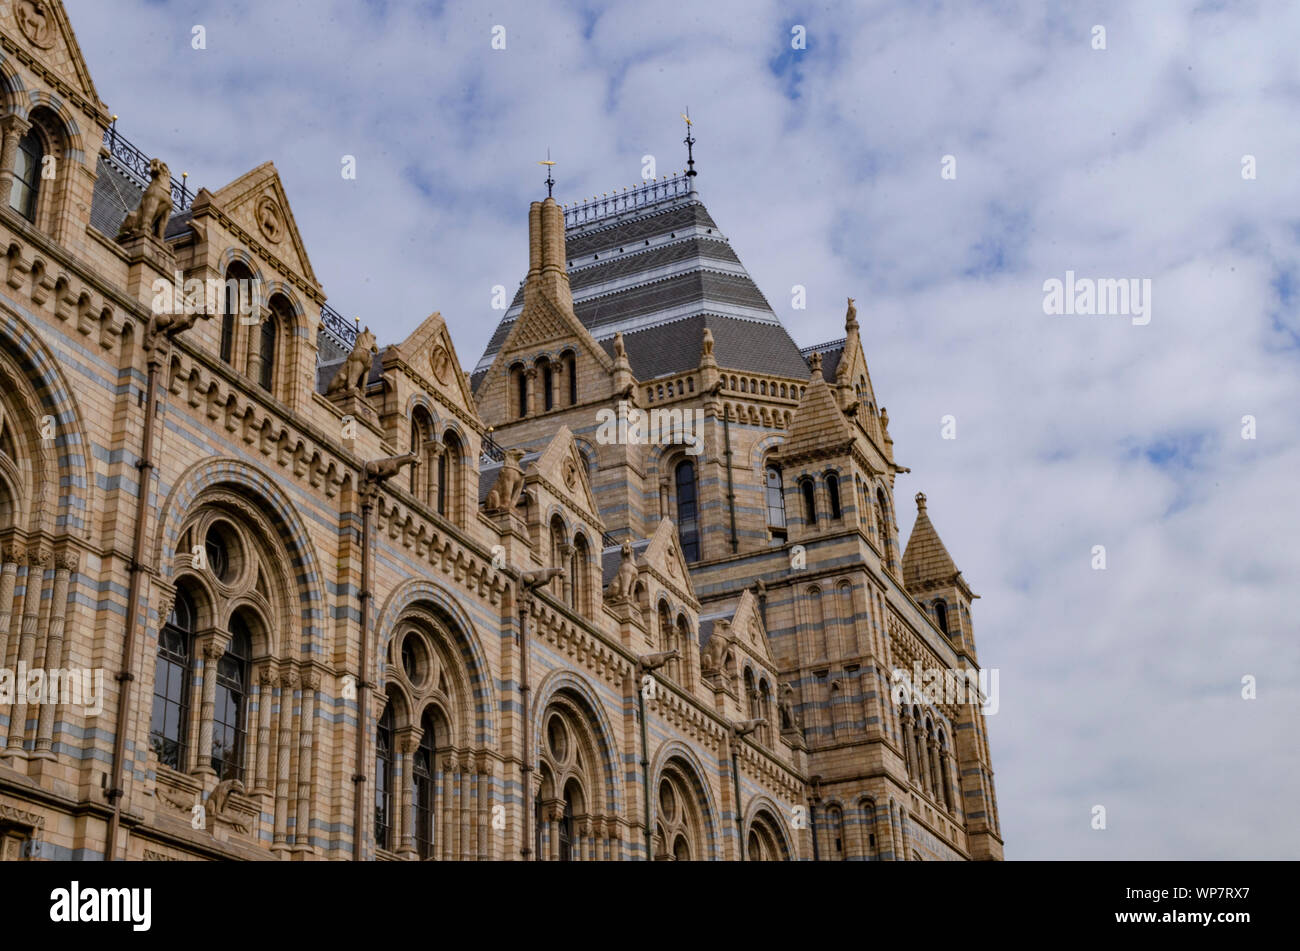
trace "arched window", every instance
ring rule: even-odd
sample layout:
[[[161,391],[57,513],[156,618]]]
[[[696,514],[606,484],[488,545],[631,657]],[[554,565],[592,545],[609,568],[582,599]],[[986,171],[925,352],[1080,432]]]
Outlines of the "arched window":
[[[523,364],[516,364],[511,369],[511,376],[516,399],[515,404],[518,418],[526,418],[528,411],[528,396],[527,377]]]
[[[837,861],[846,859],[847,855],[844,843],[843,818],[843,812],[840,806],[832,805],[827,808],[826,825],[826,834],[828,842],[828,859]]]
[[[877,488],[876,498],[875,515],[878,543],[887,560],[889,556],[889,543],[890,539],[888,527],[886,503],[883,491]]]
[[[34,125],[20,140],[14,162],[14,174],[10,198],[10,206],[34,224],[36,218],[36,213],[45,149],[40,135]]]
[[[261,326],[259,348],[260,365],[259,378],[259,385],[268,392],[272,391],[274,381],[277,341],[279,330],[279,322],[274,308],[266,314]]]
[[[809,526],[815,526],[817,522],[815,487],[812,479],[805,479],[799,484],[803,499],[805,524]]]
[[[435,767],[436,761],[435,724],[427,711],[422,719],[422,735],[414,756],[415,808],[415,834],[417,853],[422,860],[434,857],[434,837]]]
[[[826,483],[830,512],[830,516],[832,520],[839,520],[842,516],[842,512],[839,488],[839,483],[838,476],[834,474],[828,474],[826,477]]]
[[[937,625],[944,634],[950,634],[948,622],[948,616],[946,604],[942,599],[935,601],[935,609]]]
[[[571,351],[565,354],[563,358],[564,371],[566,375],[568,387],[568,399],[569,405],[576,405],[578,401],[578,384],[576,370],[576,355]]]
[[[212,766],[219,780],[243,780],[246,730],[246,703],[248,679],[248,665],[251,654],[251,639],[247,622],[242,613],[237,613],[231,620],[229,645],[218,663],[211,754]]]
[[[570,573],[573,610],[580,614],[589,615],[592,609],[589,603],[589,592],[590,550],[585,537],[579,533],[574,542]]]
[[[697,516],[698,518],[697,494],[694,463],[685,459],[677,465],[675,472],[675,480],[677,511],[677,525],[683,557],[688,562],[699,561],[700,549]]]
[[[565,789],[563,799],[563,812],[558,824],[559,861],[571,861],[573,857],[573,831],[574,809],[573,784],[569,784]]]
[[[462,443],[453,431],[448,430],[443,436],[443,448],[438,460],[438,488],[437,509],[439,514],[461,525],[461,502],[464,493],[463,478]]]
[[[239,324],[241,317],[254,315],[260,308],[252,274],[246,266],[239,262],[234,262],[226,269],[220,343],[220,357],[223,362],[231,365],[235,349],[236,328]]]
[[[429,492],[431,477],[430,466],[433,461],[431,441],[433,437],[433,424],[428,410],[423,407],[416,407],[411,415],[411,428],[410,451],[415,454],[419,464],[410,467],[410,490],[412,495],[426,503],[430,502]]]
[[[766,470],[766,501],[768,526],[776,533],[784,534],[786,527],[786,517],[784,501],[782,472],[777,466],[768,466]]]
[[[186,729],[189,717],[189,678],[192,638],[195,625],[195,608],[185,590],[179,590],[171,613],[159,636],[159,644],[156,656],[150,742],[160,764],[176,770],[184,770],[186,763]]]
[[[541,373],[543,393],[544,411],[551,411],[554,407],[554,370],[549,360],[541,361]]]
[[[374,833],[377,847],[385,849],[390,848],[390,834],[392,829],[394,745],[394,718],[392,704],[388,703],[379,721],[376,736],[375,802]]]

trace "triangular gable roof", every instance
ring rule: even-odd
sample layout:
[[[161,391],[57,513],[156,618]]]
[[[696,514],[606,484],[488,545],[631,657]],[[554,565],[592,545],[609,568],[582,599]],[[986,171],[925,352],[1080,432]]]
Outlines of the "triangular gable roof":
[[[965,579],[958,579],[960,572],[936,531],[927,513],[924,493],[918,493],[916,497],[918,512],[903,558],[903,573],[905,587],[910,591],[939,585],[960,584],[966,588]]]
[[[651,536],[640,563],[654,570],[661,579],[687,596],[693,601],[697,601],[688,567],[682,554],[675,526],[671,520],[665,517],[660,522]]]
[[[18,1],[9,5],[13,15],[4,19],[3,28],[19,48],[25,51],[54,77],[84,97],[97,113],[107,111],[100,100],[88,68],[62,3],[57,0],[46,0],[38,3]]]
[[[728,635],[737,643],[743,646],[765,664],[775,669],[767,633],[763,623],[756,597],[751,589],[744,589],[729,618],[725,616],[713,619],[712,632],[716,633],[718,629],[717,620],[727,620]],[[703,640],[700,647],[707,645],[707,640]],[[702,629],[706,620],[701,618]]]
[[[832,453],[841,451],[845,445],[853,442],[854,434],[833,392],[822,376],[819,355],[815,355],[813,374],[791,423],[790,434],[782,446],[781,453],[785,458],[823,452]]]
[[[228,217],[242,228],[263,250],[266,256],[275,260],[288,270],[295,271],[314,285],[319,286],[291,210],[286,192],[273,162],[268,161],[241,176],[212,194],[212,200]]]
[[[450,334],[439,312],[433,312],[396,348],[409,367],[440,390],[454,404],[476,416],[477,412],[467,376],[463,371]]]
[[[538,474],[565,496],[577,511],[581,512],[597,525],[602,525],[598,507],[591,487],[588,481],[586,464],[568,427],[561,425],[543,449],[540,456],[525,473],[526,477],[534,473]]]

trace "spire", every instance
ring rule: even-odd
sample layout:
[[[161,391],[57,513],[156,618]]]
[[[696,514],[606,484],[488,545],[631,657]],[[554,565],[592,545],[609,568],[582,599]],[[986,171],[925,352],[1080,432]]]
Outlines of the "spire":
[[[915,497],[918,513],[903,558],[902,566],[905,587],[915,596],[918,591],[937,586],[959,584],[971,596],[964,580],[959,578],[960,573],[949,553],[939,537],[927,513],[925,493],[918,492]]]
[[[548,198],[553,198],[553,187],[555,183],[553,177],[552,170],[556,163],[551,159],[549,146],[547,152],[547,160],[538,162],[539,165],[547,166],[548,172],[548,176],[545,181],[548,191]]]
[[[694,178],[697,174],[694,168],[693,147],[695,140],[692,134],[692,129],[693,123],[689,116],[689,107],[687,107],[686,112],[681,115],[686,124],[686,137],[684,141],[688,148],[688,169],[685,174],[690,178]]]
[[[845,321],[846,334],[850,335],[857,332],[859,328],[854,298],[850,297],[847,300],[846,323]]]

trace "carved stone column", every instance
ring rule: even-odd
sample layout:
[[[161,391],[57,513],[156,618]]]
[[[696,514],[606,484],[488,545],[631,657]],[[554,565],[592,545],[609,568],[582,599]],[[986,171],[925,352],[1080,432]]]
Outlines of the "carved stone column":
[[[925,738],[924,727],[918,719],[913,725],[913,747],[917,762],[917,783],[921,792],[925,793],[930,785],[929,769],[925,744]]]
[[[28,570],[25,580],[21,624],[16,667],[26,667],[29,672],[33,666],[45,566],[51,561],[51,553],[47,548],[28,549],[27,556]],[[15,702],[12,708],[6,756],[25,756],[23,746],[26,729],[27,705],[27,685],[20,680],[15,686]]]
[[[271,748],[271,721],[273,702],[273,685],[277,675],[272,663],[268,662],[263,664],[257,674],[258,688],[258,724],[256,738],[254,795],[269,795],[271,791],[269,784],[269,764]]]
[[[476,782],[477,824],[477,859],[485,861],[492,859],[491,837],[491,813],[490,792],[492,776],[492,760],[483,753],[478,759],[475,777]]]
[[[932,735],[927,737],[929,758],[931,770],[931,791],[935,802],[942,802],[942,774],[939,767],[938,748],[937,742]]]
[[[0,201],[8,206],[12,193],[12,188],[15,177],[15,161],[19,142],[32,126],[30,121],[12,113],[0,119],[0,131],[3,135],[3,144],[0,150]]]
[[[301,711],[299,730],[299,752],[297,776],[298,805],[295,820],[295,850],[312,850],[310,829],[312,810],[314,735],[315,720],[314,713],[316,691],[320,684],[320,676],[315,670],[303,672],[302,681]]]
[[[215,695],[218,664],[229,644],[229,635],[214,629],[203,634],[196,638],[198,652],[203,659],[202,672],[202,686],[199,731],[199,739],[195,753],[194,772],[199,775],[216,776],[211,763],[215,709]]]
[[[0,614],[0,668],[9,666],[7,657],[10,638],[10,626],[14,602],[14,594],[19,564],[25,561],[25,551],[21,546],[6,542],[0,554]]]
[[[423,731],[416,727],[405,727],[398,731],[395,740],[398,757],[398,774],[395,780],[393,811],[394,815],[394,838],[397,853],[404,859],[414,859],[418,855],[415,847],[414,826],[415,779],[413,767],[413,756],[418,748]]]
[[[275,802],[275,823],[273,841],[273,850],[288,851],[287,824],[289,799],[291,743],[293,724],[294,691],[298,680],[296,671],[290,669],[281,671],[279,700],[276,718],[277,746],[277,760]],[[363,830],[355,830],[355,835],[361,835]]]
[[[915,770],[912,748],[912,719],[910,713],[910,708],[904,705],[899,719],[900,737],[905,767],[909,779],[914,778]]]
[[[528,416],[531,417],[537,415],[537,379],[538,373],[536,365],[527,368],[524,374],[526,382]]]
[[[563,603],[571,608],[575,607],[573,597],[573,583],[571,567],[575,546],[565,540],[560,546],[561,567],[565,569],[562,579],[561,590],[561,599]]]
[[[453,861],[456,854],[455,845],[457,824],[455,814],[455,805],[457,782],[457,762],[454,754],[449,754],[443,758],[443,776],[444,794],[442,798],[443,813],[441,847],[442,858],[446,861]]]
[[[549,842],[548,857],[550,861],[560,861],[560,844],[559,825],[564,812],[564,800],[550,800],[543,811],[547,818],[547,829],[549,836]]]
[[[45,639],[42,664],[48,673],[51,668],[63,668],[65,618],[69,605],[68,592],[71,574],[78,567],[78,556],[76,552],[68,551],[59,554],[55,561],[55,571],[47,632]],[[45,703],[41,706],[35,748],[36,755],[52,759],[52,735],[56,706],[48,695]],[[66,704],[67,687],[65,677],[70,675],[68,671],[61,669],[59,703]],[[90,699],[82,693],[81,701],[84,705]],[[73,676],[81,677],[81,671],[77,671]]]
[[[437,510],[439,484],[438,475],[439,470],[438,461],[444,451],[443,444],[437,438],[423,442],[423,459],[425,471],[421,480],[424,484],[426,493],[425,500],[430,508]]]
[[[467,757],[463,760],[459,778],[460,782],[459,823],[458,855],[463,862],[472,859],[475,846],[475,837],[472,825],[473,815],[473,805],[471,795],[471,784],[473,777],[473,764]]]
[[[955,787],[952,776],[952,761],[949,751],[945,748],[940,748],[939,755],[943,785],[944,799],[945,805],[949,812],[955,814],[958,801],[954,793]]]

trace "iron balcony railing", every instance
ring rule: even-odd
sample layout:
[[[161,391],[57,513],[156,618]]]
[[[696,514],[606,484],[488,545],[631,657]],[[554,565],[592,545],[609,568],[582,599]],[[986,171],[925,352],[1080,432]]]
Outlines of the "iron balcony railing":
[[[350,353],[355,344],[358,333],[358,328],[356,324],[349,321],[327,304],[323,304],[321,310],[321,322],[320,329],[327,334],[345,351]]]
[[[111,123],[104,133],[103,142],[109,153],[109,157],[115,167],[143,189],[147,189],[151,182],[150,169],[150,157],[134,145],[116,130],[116,123]],[[188,192],[185,177],[181,176],[179,183],[174,176],[171,181],[171,194],[174,208],[178,213],[188,209],[193,199]]]
[[[566,228],[587,224],[638,209],[686,196],[691,192],[691,178],[686,172],[662,179],[654,180],[610,194],[594,197],[586,201],[565,206],[564,211]]]

